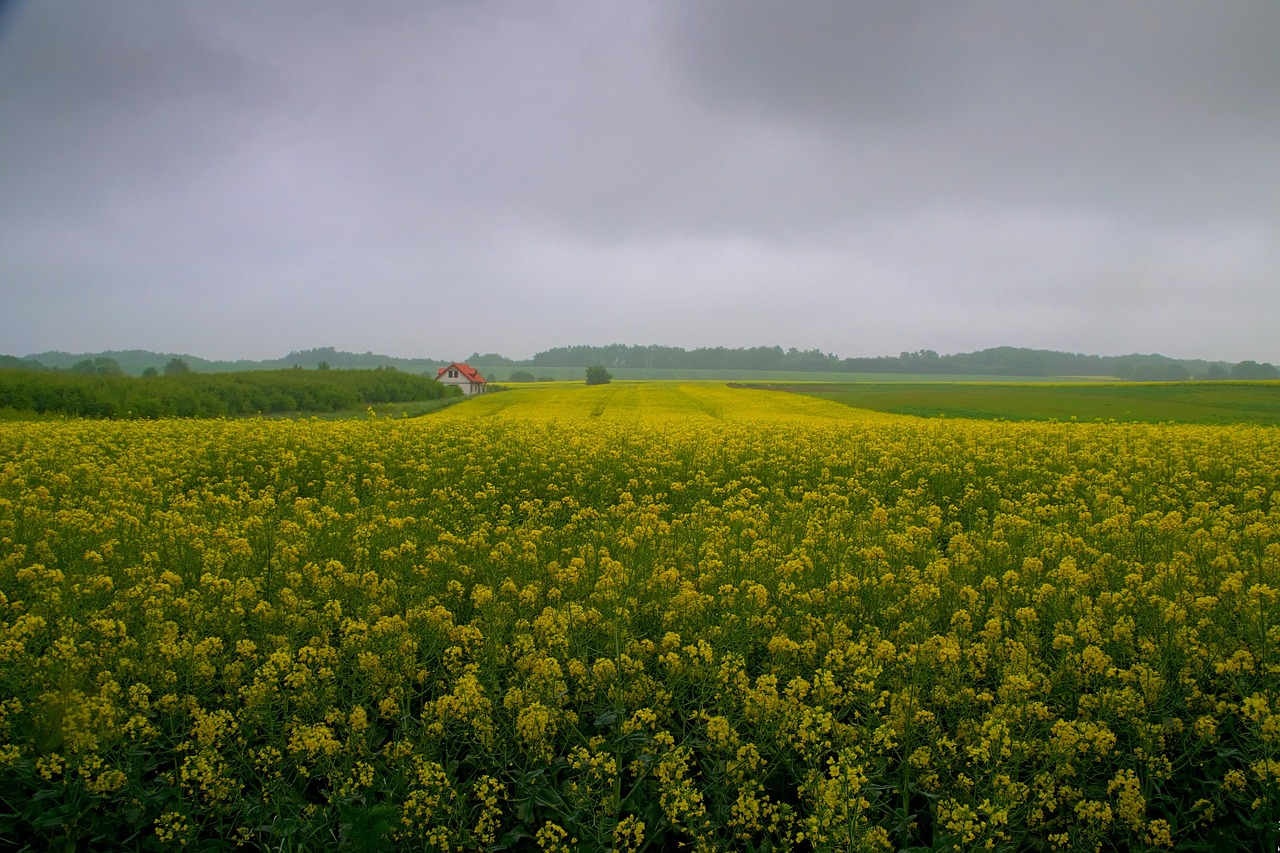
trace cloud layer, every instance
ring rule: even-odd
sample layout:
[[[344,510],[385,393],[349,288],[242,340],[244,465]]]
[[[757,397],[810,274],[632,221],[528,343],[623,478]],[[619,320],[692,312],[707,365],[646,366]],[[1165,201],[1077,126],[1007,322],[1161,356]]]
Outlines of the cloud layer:
[[[520,356],[567,342],[816,347],[847,356],[926,348],[947,352],[1004,344],[1097,352],[1155,351],[1189,357],[1280,361],[1280,62],[1280,6],[1269,0],[1224,3],[802,2],[442,2],[161,4],[68,2],[16,6],[0,24],[0,352],[141,347],[215,357],[261,357],[321,345],[410,356],[460,357],[477,350]]]

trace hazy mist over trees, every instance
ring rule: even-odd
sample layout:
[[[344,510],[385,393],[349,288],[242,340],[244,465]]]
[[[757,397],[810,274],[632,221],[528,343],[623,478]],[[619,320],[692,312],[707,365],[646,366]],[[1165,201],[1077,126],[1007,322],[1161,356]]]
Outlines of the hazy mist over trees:
[[[496,353],[473,353],[462,361],[491,370],[501,366],[524,371],[511,381],[526,381],[541,368],[585,368],[596,364],[611,369],[772,371],[1039,377],[1053,376],[1114,377],[1131,381],[1244,380],[1280,378],[1280,371],[1269,362],[1243,361],[1237,364],[1196,359],[1176,359],[1157,354],[1107,356],[1013,347],[995,347],[973,352],[943,355],[928,349],[874,357],[844,357],[819,350],[761,346],[744,348],[706,347],[687,350],[676,346],[608,344],[552,347],[525,359],[515,359]],[[99,376],[182,373],[218,373],[296,368],[341,370],[387,368],[433,376],[438,368],[456,359],[394,357],[371,352],[355,353],[323,347],[292,352],[280,359],[257,361],[210,361],[193,356],[135,350],[85,354],[46,352],[24,357],[0,356],[0,368],[36,370],[52,369]]]
[[[540,352],[522,362],[491,354],[473,354],[468,363],[493,366],[584,367],[597,363],[610,368],[840,372],[903,374],[955,374],[1001,376],[1112,376],[1139,381],[1176,381],[1194,378],[1226,379],[1229,365],[1201,360],[1174,359],[1159,355],[1104,356],[1010,347],[997,347],[969,353],[943,355],[928,349],[876,357],[842,357],[815,349],[803,350],[779,347],[726,348],[721,347],[686,350],[678,347],[614,344],[602,346],[563,346]]]

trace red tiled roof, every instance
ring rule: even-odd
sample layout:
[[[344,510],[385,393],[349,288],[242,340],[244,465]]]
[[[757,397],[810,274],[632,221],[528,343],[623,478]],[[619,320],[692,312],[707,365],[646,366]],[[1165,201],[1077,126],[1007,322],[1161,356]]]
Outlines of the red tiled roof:
[[[439,369],[437,373],[437,378],[441,377],[451,368],[456,368],[465,378],[474,383],[478,383],[482,384],[486,382],[483,376],[475,369],[463,363],[452,363]]]

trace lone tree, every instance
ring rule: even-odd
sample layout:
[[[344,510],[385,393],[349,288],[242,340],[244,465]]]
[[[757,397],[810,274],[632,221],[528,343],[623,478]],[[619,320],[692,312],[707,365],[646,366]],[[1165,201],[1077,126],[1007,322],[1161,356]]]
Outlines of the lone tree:
[[[164,366],[164,374],[170,376],[187,374],[191,372],[188,363],[182,358],[174,357]]]
[[[611,381],[612,376],[608,370],[602,365],[594,365],[586,369],[586,385],[594,385],[607,384]]]

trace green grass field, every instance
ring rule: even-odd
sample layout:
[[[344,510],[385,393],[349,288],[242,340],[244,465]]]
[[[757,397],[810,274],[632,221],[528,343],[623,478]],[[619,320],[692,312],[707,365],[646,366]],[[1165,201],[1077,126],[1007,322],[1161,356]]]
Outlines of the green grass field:
[[[1280,383],[1268,382],[1051,384],[951,383],[796,383],[753,386],[807,394],[853,406],[889,413],[931,417],[1020,420],[1109,420],[1139,422],[1170,422],[1212,424],[1280,424]]]
[[[682,381],[699,380],[733,382],[812,382],[816,380],[824,383],[871,382],[918,383],[923,382],[985,382],[1100,383],[1117,380],[1095,376],[1055,376],[1049,377],[972,375],[968,374],[919,374],[799,371],[789,370],[754,370],[667,368],[609,368],[614,380],[665,380]],[[585,367],[556,367],[498,366],[480,368],[483,375],[491,381],[505,385],[512,372],[522,370],[550,379],[581,381],[585,378]]]
[[[371,417],[386,418],[414,418],[435,413],[464,401],[465,397],[448,397],[444,399],[389,403],[380,403],[332,412],[287,412],[268,415],[254,415],[245,417],[264,417],[270,419],[299,420],[315,419],[322,420],[359,420]]]

